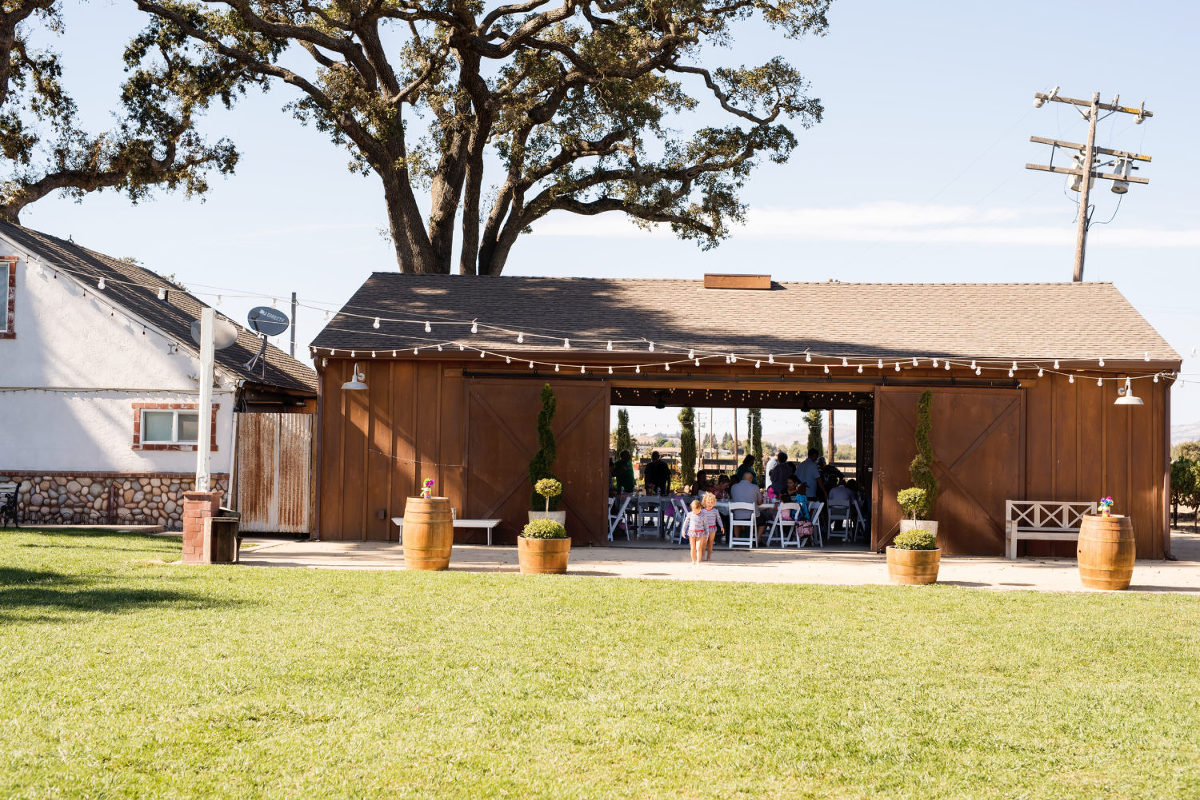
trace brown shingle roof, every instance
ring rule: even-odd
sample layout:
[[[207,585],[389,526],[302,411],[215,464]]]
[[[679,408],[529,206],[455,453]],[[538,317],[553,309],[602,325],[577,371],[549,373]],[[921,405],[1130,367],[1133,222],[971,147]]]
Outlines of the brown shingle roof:
[[[604,348],[607,340],[650,340],[663,352],[681,352],[688,348],[717,353],[760,354],[804,353],[863,358],[942,356],[989,359],[1142,360],[1147,352],[1154,363],[1178,362],[1180,357],[1111,283],[963,284],[775,283],[771,290],[705,290],[700,280],[672,280],[411,275],[375,272],[312,343],[314,347],[365,350],[403,349],[449,341],[506,353],[561,349],[561,337],[569,337],[577,350]],[[428,334],[420,322],[388,322],[388,318],[465,323],[434,327]],[[526,333],[524,344],[517,344],[514,334],[488,331],[488,324]],[[614,344],[614,351],[647,351],[646,343]],[[483,327],[472,335],[468,324],[475,318]],[[534,338],[533,333],[549,334],[555,339]],[[379,329],[373,327],[374,316],[382,317]]]
[[[177,285],[142,267],[82,247],[71,242],[10,223],[0,222],[0,233],[25,252],[86,282],[94,284],[103,276],[106,281],[105,297],[176,339],[194,353],[199,351],[190,336],[190,326],[206,305]],[[243,366],[259,351],[259,338],[240,324],[238,338],[234,344],[215,353],[215,362],[252,384],[283,389],[315,396],[317,384],[315,371],[272,345],[267,346],[265,378],[259,367],[253,373]],[[157,299],[158,286],[168,289],[166,301]]]

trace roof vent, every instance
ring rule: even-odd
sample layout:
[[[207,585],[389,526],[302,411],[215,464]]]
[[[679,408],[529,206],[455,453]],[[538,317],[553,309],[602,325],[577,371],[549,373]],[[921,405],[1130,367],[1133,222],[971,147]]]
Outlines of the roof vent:
[[[771,286],[771,276],[767,274],[706,274],[704,276],[704,288],[709,289],[769,290]]]

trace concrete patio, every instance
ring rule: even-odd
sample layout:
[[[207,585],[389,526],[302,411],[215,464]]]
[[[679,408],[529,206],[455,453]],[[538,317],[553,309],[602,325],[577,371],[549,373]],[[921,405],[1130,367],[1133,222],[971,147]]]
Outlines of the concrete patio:
[[[884,556],[857,550],[714,549],[713,561],[693,567],[684,548],[601,547],[572,549],[569,574],[577,576],[841,585],[889,585]],[[939,579],[940,584],[993,590],[1082,591],[1074,558],[1022,558],[1012,562],[1003,558],[948,556],[942,558]],[[241,560],[246,566],[392,570],[403,569],[403,548],[394,542],[246,541]],[[1200,593],[1200,536],[1176,530],[1171,541],[1176,561],[1137,561],[1130,591]],[[485,573],[517,572],[518,566],[515,546],[455,545],[450,570]]]

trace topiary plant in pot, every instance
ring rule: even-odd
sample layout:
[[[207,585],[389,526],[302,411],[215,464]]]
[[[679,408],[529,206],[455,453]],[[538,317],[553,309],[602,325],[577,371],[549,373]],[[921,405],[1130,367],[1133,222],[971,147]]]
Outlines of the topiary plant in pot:
[[[518,539],[518,559],[521,574],[561,574],[566,572],[569,556],[571,541],[564,526],[552,519],[537,519],[529,522]]]
[[[545,383],[540,393],[542,406],[537,418],[537,434],[539,446],[529,464],[528,471],[530,483],[534,490],[532,495],[529,516],[530,521],[538,519],[552,519],[565,526],[566,516],[565,511],[556,510],[558,497],[562,495],[562,487],[553,474],[552,469],[556,456],[556,444],[551,424],[556,412],[556,398],[550,385]],[[538,489],[539,484],[549,487],[550,483],[542,484],[547,480],[552,481],[558,488],[557,492],[545,493]]]
[[[924,585],[936,582],[940,561],[940,548],[938,548],[935,533],[926,529],[915,529],[899,533],[886,551],[889,577],[893,583],[905,585]]]
[[[909,466],[910,478],[914,486],[900,491],[896,498],[908,517],[900,523],[900,532],[920,529],[931,531],[936,538],[938,531],[938,523],[930,518],[933,513],[938,492],[938,483],[933,470],[934,458],[930,440],[932,392],[928,389],[920,395],[917,406],[917,422],[915,434],[916,454]]]

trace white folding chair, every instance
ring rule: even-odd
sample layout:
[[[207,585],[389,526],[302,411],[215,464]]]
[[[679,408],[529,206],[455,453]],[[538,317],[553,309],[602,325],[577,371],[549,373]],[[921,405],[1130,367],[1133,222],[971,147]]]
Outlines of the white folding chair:
[[[855,513],[855,523],[854,532],[852,540],[856,542],[858,541],[859,534],[866,535],[866,519],[860,503],[858,499],[854,497],[853,502]]]
[[[826,519],[827,525],[826,540],[832,540],[836,535],[844,542],[849,542],[854,523],[851,505],[839,505],[830,503],[826,509]],[[840,529],[835,527],[836,522],[842,522]]]
[[[769,529],[767,542],[765,546],[770,547],[777,537],[781,547],[786,548],[789,542],[799,545],[796,535],[796,523],[800,508],[798,503],[781,503],[776,510],[776,514]]]
[[[637,532],[639,537],[645,528],[649,528],[656,534],[661,536],[662,531],[660,524],[663,518],[661,507],[662,498],[655,496],[637,496]]]
[[[809,504],[809,518],[813,525],[815,543],[817,547],[824,547],[825,531],[823,520],[824,504],[822,501],[811,501]]]
[[[671,504],[675,514],[669,518],[667,525],[667,529],[670,535],[670,541],[675,544],[682,544],[681,534],[683,525],[688,513],[687,507],[682,497],[676,497],[671,498]]]
[[[747,503],[729,502],[729,511],[728,547],[741,546],[752,548],[757,547],[757,505],[753,503]],[[747,518],[743,519],[738,518],[737,512],[747,512]],[[746,533],[743,537],[738,535],[739,528],[745,529]]]
[[[609,522],[608,541],[613,541],[615,531],[624,519],[631,499],[631,495],[620,495],[610,499],[609,513],[608,518]],[[625,532],[628,541],[632,538],[628,524],[626,523]]]

